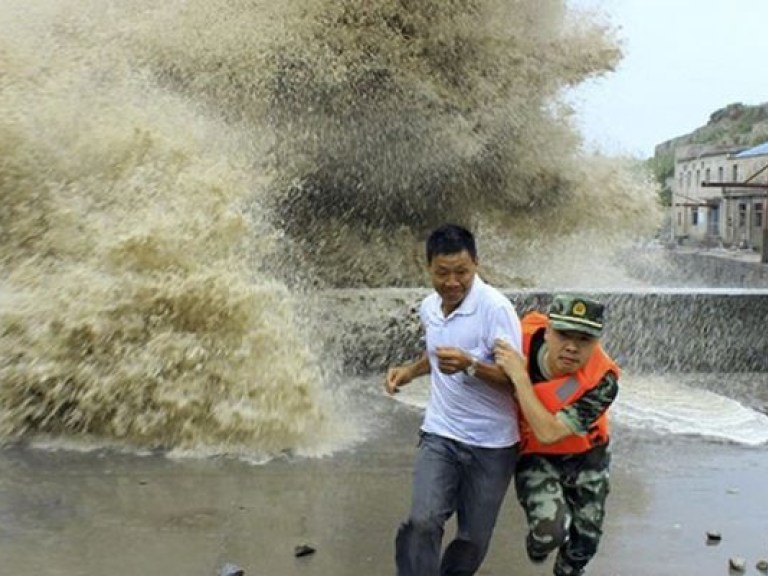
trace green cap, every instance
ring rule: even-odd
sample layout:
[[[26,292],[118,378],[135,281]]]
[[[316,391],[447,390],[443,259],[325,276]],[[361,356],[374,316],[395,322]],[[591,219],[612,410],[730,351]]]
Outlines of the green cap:
[[[600,337],[603,327],[604,305],[593,299],[580,296],[559,294],[555,296],[549,310],[548,316],[550,320],[550,324],[554,330],[583,332],[594,337]]]

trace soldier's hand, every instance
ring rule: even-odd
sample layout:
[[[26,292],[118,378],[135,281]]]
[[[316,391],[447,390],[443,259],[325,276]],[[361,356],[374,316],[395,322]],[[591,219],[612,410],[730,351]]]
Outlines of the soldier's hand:
[[[527,367],[527,363],[525,357],[518,352],[503,340],[497,339],[494,344],[494,358],[497,365],[501,367],[504,371],[511,379],[515,380],[515,375],[526,373]]]

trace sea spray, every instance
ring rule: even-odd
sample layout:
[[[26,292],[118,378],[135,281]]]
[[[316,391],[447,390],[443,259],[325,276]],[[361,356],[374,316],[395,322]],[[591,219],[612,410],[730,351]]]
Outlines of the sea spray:
[[[264,201],[270,221],[282,234],[280,262],[290,264],[275,272],[288,284],[297,278],[334,286],[418,285],[424,281],[421,244],[430,227],[450,219],[495,232],[487,244],[529,245],[546,253],[561,239],[571,243],[584,227],[611,236],[610,241],[589,245],[615,246],[619,238],[626,244],[650,233],[661,223],[656,186],[630,159],[612,159],[584,152],[566,95],[569,89],[613,70],[622,55],[615,29],[598,13],[572,10],[563,0],[507,2],[502,0],[421,2],[385,1],[369,4],[352,1],[306,0],[302,2],[213,2],[204,6],[171,1],[160,6],[140,1],[126,11],[116,36],[124,50],[166,89],[196,103],[236,127],[257,133],[270,145],[265,154],[252,156],[253,166],[271,174]],[[534,285],[542,276],[500,269],[493,274],[501,280]],[[524,268],[542,270],[539,250],[516,252]],[[603,263],[609,255],[601,250],[593,259]]]
[[[0,295],[0,429],[6,438],[46,435],[147,447],[198,449],[253,455],[288,450],[321,452],[340,444],[326,367],[319,363],[309,320],[304,317],[299,294],[250,264],[256,260],[269,260],[280,237],[257,206],[266,175],[253,170],[254,159],[262,153],[260,139],[205,113],[195,101],[165,89],[125,51],[100,7],[86,2],[72,2],[68,13],[62,3],[37,3],[32,10],[39,17],[28,22],[13,2],[4,5],[6,27],[2,52],[6,56],[0,95],[0,141],[3,148],[0,186],[4,207],[0,221],[2,276]],[[42,50],[31,46],[42,39]]]
[[[621,55],[609,27],[571,15],[562,1],[339,2],[183,1],[7,0],[0,8],[0,191],[4,208],[0,216],[0,424],[7,438],[53,435],[204,452],[273,453],[284,450],[323,452],[361,434],[340,424],[350,413],[332,384],[336,363],[314,331],[313,286],[399,286],[424,284],[422,238],[431,225],[451,218],[472,224],[501,281],[534,282],[513,249],[542,238],[529,252],[535,259],[560,236],[575,238],[581,228],[644,228],[654,217],[649,186],[622,188],[627,172],[623,165],[602,169],[580,154],[579,139],[560,91],[613,68]]]
[[[613,245],[622,234],[628,243],[658,227],[660,213],[654,184],[630,159],[611,159],[583,152],[564,94],[568,88],[612,70],[622,53],[611,28],[599,19],[568,11],[563,1],[512,2],[488,0],[481,2],[317,2],[295,26],[299,32],[280,42],[280,55],[270,62],[269,123],[275,132],[274,159],[277,175],[270,192],[279,226],[306,249],[317,276],[333,286],[417,285],[423,281],[423,255],[417,251],[430,227],[448,220],[469,224],[474,230],[494,230],[484,243],[533,246],[533,250],[513,251],[511,257],[542,273],[534,275],[504,267],[486,271],[502,282],[533,284],[550,271],[543,256],[558,243],[572,244],[584,228],[612,238],[601,245]],[[604,250],[593,257],[604,262]]]

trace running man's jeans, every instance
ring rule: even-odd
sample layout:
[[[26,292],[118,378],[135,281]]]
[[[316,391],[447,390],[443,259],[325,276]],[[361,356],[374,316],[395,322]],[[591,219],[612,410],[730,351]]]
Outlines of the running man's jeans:
[[[484,448],[473,446],[422,431],[413,474],[412,504],[409,519],[399,527],[396,539],[397,576],[471,576],[478,570],[486,554],[497,518],[512,477],[517,457],[518,445],[505,448]],[[457,536],[447,548],[441,560],[440,555],[445,523],[455,511],[457,515]]]

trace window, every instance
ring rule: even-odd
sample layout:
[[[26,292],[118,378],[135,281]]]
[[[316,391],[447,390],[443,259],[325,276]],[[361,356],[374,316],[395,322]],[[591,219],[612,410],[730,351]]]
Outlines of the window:
[[[746,203],[739,203],[738,208],[738,228],[742,228],[746,227],[746,213],[747,207]]]
[[[697,226],[699,218],[698,219],[699,212],[697,207],[692,207],[691,210],[691,223],[693,226]]]
[[[763,203],[754,203],[754,226],[757,228],[763,228]]]
[[[718,182],[723,182],[724,180],[724,169],[722,166],[718,168]]]
[[[696,172],[696,186],[698,187],[700,184],[700,170],[697,169]]]
[[[679,212],[677,214],[677,222],[678,226],[681,226],[682,224],[682,214],[683,213]]]
[[[734,182],[738,182],[738,166],[739,165],[735,164],[732,167],[732,181]]]

